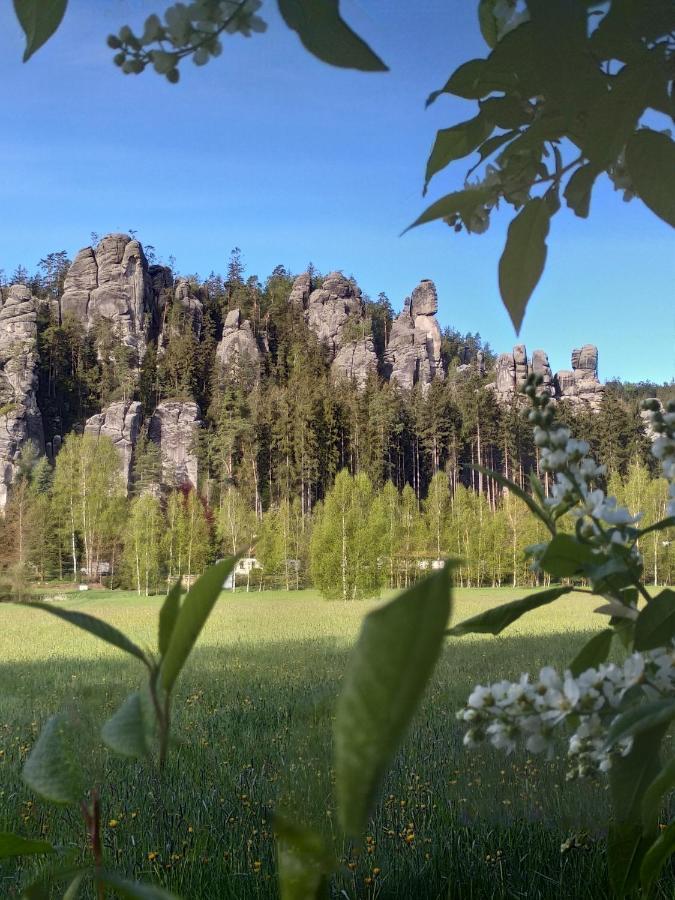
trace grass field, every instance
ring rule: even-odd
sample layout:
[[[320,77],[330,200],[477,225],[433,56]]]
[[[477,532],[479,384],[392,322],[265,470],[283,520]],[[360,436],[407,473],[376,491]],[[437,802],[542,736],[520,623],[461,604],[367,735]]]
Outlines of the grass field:
[[[42,834],[83,859],[86,845],[78,813],[40,803],[20,781],[19,771],[45,716],[65,707],[76,711],[83,725],[82,749],[91,784],[100,784],[104,807],[106,849],[110,865],[130,875],[159,883],[188,899],[277,897],[271,821],[274,809],[285,808],[326,833],[343,865],[331,888],[334,898],[607,898],[603,840],[606,824],[606,792],[603,785],[565,783],[565,761],[465,751],[454,714],[476,682],[514,676],[549,663],[563,667],[583,638],[602,625],[585,595],[576,594],[530,616],[498,638],[449,640],[429,693],[385,786],[367,835],[359,846],[346,846],[338,835],[332,796],[330,734],[332,710],[348,655],[364,614],[376,604],[326,602],[307,592],[222,595],[178,687],[174,717],[176,738],[163,783],[150,766],[118,760],[102,750],[96,736],[98,725],[142,678],[142,671],[119,652],[42,613],[12,606],[0,606],[0,830],[18,830],[26,836]],[[124,629],[135,641],[153,643],[160,598],[141,599],[127,593],[91,592],[66,599],[67,606],[97,615]],[[457,590],[453,618],[458,619],[517,596],[513,590]],[[36,865],[0,862],[0,897],[16,897]],[[561,856],[560,843],[574,833],[584,834],[584,847]]]

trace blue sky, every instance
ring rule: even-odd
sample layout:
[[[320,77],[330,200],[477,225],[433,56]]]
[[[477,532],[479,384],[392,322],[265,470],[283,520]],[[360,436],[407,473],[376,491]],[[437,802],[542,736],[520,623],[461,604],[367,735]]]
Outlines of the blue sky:
[[[147,13],[165,8],[166,0],[72,0],[60,32],[26,65],[22,65],[23,38],[8,2],[0,7],[3,136],[0,142],[0,266],[10,273],[20,262],[32,270],[42,255],[65,248],[72,256],[95,233],[134,230],[165,259],[173,253],[182,272],[223,271],[232,246],[242,248],[248,271],[264,278],[278,262],[301,272],[310,260],[321,270],[343,269],[372,297],[385,290],[397,310],[421,277],[434,278],[439,290],[441,324],[478,332],[499,352],[510,348],[517,340],[497,291],[497,265],[508,219],[500,214],[485,236],[454,235],[444,224],[432,224],[398,237],[426,204],[462,184],[466,167],[460,163],[436,178],[425,200],[420,196],[425,163],[436,130],[473,115],[472,103],[444,97],[426,112],[423,101],[463,60],[486,53],[475,19],[475,0],[436,0],[415,4],[400,0],[342,0],[343,14],[391,66],[388,74],[363,74],[330,68],[311,58],[280,20],[272,0],[262,6],[270,30],[247,40],[237,35],[226,40],[222,56],[202,69],[184,63],[180,85],[172,86],[153,73],[124,77],[113,65],[104,37],[124,24],[141,25]],[[675,259],[672,230],[636,201],[626,205],[605,178],[594,193],[590,220],[580,221],[564,210],[552,222],[547,269],[531,303],[519,340],[548,352],[554,370],[568,368],[571,349],[585,342],[599,345],[600,377],[663,381],[675,378]]]

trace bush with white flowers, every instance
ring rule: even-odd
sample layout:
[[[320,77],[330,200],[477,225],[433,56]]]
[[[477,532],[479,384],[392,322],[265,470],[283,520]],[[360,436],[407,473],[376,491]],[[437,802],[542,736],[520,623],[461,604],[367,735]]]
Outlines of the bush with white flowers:
[[[615,497],[607,497],[597,482],[607,473],[591,456],[588,443],[574,439],[568,429],[555,421],[554,405],[536,376],[530,376],[524,390],[532,405],[527,415],[534,428],[534,442],[540,450],[540,468],[551,477],[549,491],[534,474],[530,476],[531,495],[496,472],[487,473],[521,497],[550,532],[550,540],[527,549],[533,568],[561,584],[490,610],[454,626],[449,634],[499,633],[519,617],[576,589],[605,600],[595,611],[608,617],[607,626],[588,641],[563,673],[544,666],[537,675],[523,674],[517,682],[503,681],[475,687],[457,718],[468,727],[463,742],[469,749],[486,742],[508,753],[520,746],[529,752],[553,754],[558,737],[567,741],[568,778],[607,776],[613,808],[608,844],[610,880],[615,895],[621,898],[639,889],[646,898],[675,847],[675,820],[659,828],[659,819],[666,796],[675,788],[675,758],[662,759],[664,740],[675,717],[675,592],[667,588],[652,596],[644,584],[639,541],[646,533],[675,526],[675,402],[663,409],[657,401],[646,401],[656,436],[652,449],[669,483],[668,517],[644,529],[638,528],[641,517],[618,505]],[[613,644],[622,648],[626,658],[620,663],[607,662]],[[565,516],[574,520],[574,533],[559,530],[560,520]]]

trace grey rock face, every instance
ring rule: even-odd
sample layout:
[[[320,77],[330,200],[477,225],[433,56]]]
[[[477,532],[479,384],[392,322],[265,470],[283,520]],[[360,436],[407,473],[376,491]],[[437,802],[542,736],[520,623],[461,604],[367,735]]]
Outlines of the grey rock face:
[[[372,338],[368,336],[363,339],[346,343],[339,349],[331,365],[331,369],[334,375],[355,382],[360,391],[365,385],[369,374],[377,371],[377,357]]]
[[[141,244],[124,233],[104,236],[96,248],[86,247],[78,253],[65,279],[63,295],[60,300],[60,317],[73,316],[90,329],[100,318],[112,322],[123,342],[137,351],[139,360],[145,350],[148,338],[157,325],[157,309],[153,283]]]
[[[512,397],[516,392],[515,383],[516,385],[515,362],[513,353],[503,353],[498,356],[496,364],[496,391],[498,398],[504,402],[509,402]]]
[[[186,278],[181,278],[176,281],[174,292],[174,303],[179,304],[190,323],[193,331],[198,339],[200,338],[203,325],[203,303],[193,294],[190,282]]]
[[[598,358],[598,351],[596,346],[590,344],[573,350],[572,355],[572,371],[564,370],[557,373],[555,377],[555,383],[557,396],[575,405],[585,405],[596,412],[602,401],[604,394],[604,386],[599,381],[597,372]]]
[[[241,320],[240,309],[234,309],[227,313],[224,325],[222,338],[216,349],[216,359],[220,366],[224,375],[228,377],[244,377],[254,383],[258,380],[260,375],[261,355],[251,324],[249,320]]]
[[[648,439],[653,442],[659,437],[659,433],[654,430],[652,425],[651,414],[648,410],[641,410],[640,413],[645,434]],[[646,398],[657,403],[661,412],[663,413],[664,409],[663,403],[657,398]]]
[[[425,279],[416,287],[411,296],[405,300],[403,310],[393,322],[385,354],[385,365],[391,380],[404,390],[410,390],[419,382],[425,391],[434,379],[444,377],[441,358],[441,331],[435,316],[438,306],[436,287],[432,281]]]
[[[33,441],[39,453],[44,450],[43,424],[36,398],[38,384],[37,327],[37,303],[26,286],[18,284],[9,288],[8,296],[0,310],[0,510],[5,507],[17,473],[19,456],[24,445],[29,441]]]
[[[300,311],[306,309],[311,291],[311,281],[309,273],[303,273],[295,278],[289,297],[289,304],[296,309]]]
[[[119,401],[110,404],[100,413],[89,418],[85,425],[85,433],[94,434],[97,438],[102,435],[111,439],[120,456],[120,472],[126,491],[129,487],[129,479],[134,450],[139,435],[142,419],[142,411],[141,404],[136,401],[127,402]]]
[[[198,406],[194,402],[174,401],[164,401],[158,405],[149,422],[148,431],[148,438],[160,447],[162,462],[162,485],[169,488],[186,485],[197,487],[198,463],[195,445],[198,430],[201,424]]]

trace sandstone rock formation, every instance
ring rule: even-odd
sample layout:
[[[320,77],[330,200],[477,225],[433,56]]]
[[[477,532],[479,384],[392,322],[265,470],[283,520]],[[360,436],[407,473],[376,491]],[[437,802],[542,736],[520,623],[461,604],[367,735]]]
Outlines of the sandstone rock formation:
[[[555,377],[556,396],[575,405],[584,404],[594,411],[598,409],[604,395],[604,387],[599,381],[597,372],[598,358],[598,351],[596,346],[588,344],[572,351],[572,370],[563,370],[557,373]]]
[[[420,383],[424,391],[435,378],[444,376],[441,359],[441,331],[435,316],[438,307],[436,287],[432,281],[425,279],[415,289],[410,298],[406,298],[403,310],[393,322],[385,354],[385,368],[391,381],[395,382],[403,389],[410,390],[415,384]]]
[[[359,390],[363,389],[370,373],[377,372],[377,357],[371,334],[360,339],[347,342],[339,349],[331,365],[331,369],[334,375],[355,382]]]
[[[195,444],[198,430],[201,424],[197,403],[184,401],[164,401],[159,404],[150,419],[148,430],[148,438],[160,447],[162,462],[162,482],[164,486],[170,488],[187,485],[197,487],[198,463]]]
[[[222,337],[216,349],[216,359],[220,366],[223,374],[227,377],[243,377],[254,383],[258,380],[260,375],[261,355],[251,324],[249,320],[241,320],[240,309],[232,309],[227,315],[224,324]]]
[[[650,411],[641,409],[640,414],[645,434],[648,439],[653,442],[659,437],[659,433],[655,431],[652,424],[651,413]],[[657,398],[645,398],[658,404],[659,409],[663,414],[664,410],[664,406],[661,400]]]
[[[121,340],[136,351],[140,361],[146,347],[147,341],[157,327],[157,309],[153,283],[142,247],[139,242],[124,234],[112,234],[104,237],[95,248],[87,247],[79,251],[69,270],[64,283],[64,292],[60,300],[60,319],[71,315],[91,329],[98,320],[104,319],[111,322]]]
[[[90,433],[98,437],[102,435],[111,439],[120,456],[120,471],[125,488],[128,492],[130,472],[134,449],[139,435],[142,419],[142,411],[141,404],[136,401],[125,402],[118,401],[110,404],[100,413],[89,418],[85,425],[85,433]]]
[[[311,291],[311,279],[309,273],[303,273],[295,278],[289,298],[289,304],[294,308],[300,311],[304,311],[306,309]]]
[[[44,451],[43,423],[36,399],[38,382],[37,329],[37,303],[26,286],[19,284],[11,286],[0,311],[0,509],[4,508],[17,473],[17,467],[21,450],[28,441],[33,441],[38,452]]]

